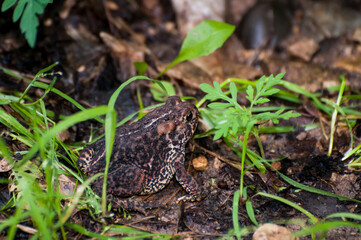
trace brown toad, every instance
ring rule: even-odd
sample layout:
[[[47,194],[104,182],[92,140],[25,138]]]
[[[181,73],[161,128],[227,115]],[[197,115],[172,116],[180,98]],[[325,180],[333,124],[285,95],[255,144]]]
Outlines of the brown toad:
[[[198,200],[200,196],[200,191],[195,180],[186,170],[184,166],[185,146],[192,136],[196,128],[198,120],[198,111],[193,104],[181,101],[180,97],[168,97],[166,104],[155,109],[137,122],[119,128],[116,133],[113,150],[110,162],[107,183],[107,196],[112,199],[115,204],[129,209],[142,210],[128,201],[119,199],[119,197],[127,197],[135,195],[143,195],[157,192],[164,188],[170,181],[175,174],[176,179],[187,192],[189,194],[178,199],[178,201]],[[100,172],[104,172],[105,164],[105,141],[102,139],[84,148],[78,160],[78,166],[84,173],[90,177]],[[102,189],[103,177],[100,177],[93,182],[93,188],[97,194],[101,194]]]

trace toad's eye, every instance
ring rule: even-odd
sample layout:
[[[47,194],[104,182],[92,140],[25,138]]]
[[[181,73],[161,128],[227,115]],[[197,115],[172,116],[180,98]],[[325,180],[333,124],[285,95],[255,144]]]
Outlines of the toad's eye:
[[[189,122],[193,119],[193,113],[191,112],[189,112],[186,117],[186,121]]]

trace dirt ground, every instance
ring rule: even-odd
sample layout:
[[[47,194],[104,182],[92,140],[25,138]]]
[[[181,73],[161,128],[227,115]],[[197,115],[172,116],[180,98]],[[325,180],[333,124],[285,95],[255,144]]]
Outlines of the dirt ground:
[[[230,77],[254,80],[264,75],[286,72],[285,79],[325,98],[335,101],[339,92],[326,89],[338,84],[340,75],[345,76],[348,94],[360,95],[361,86],[361,1],[317,1],[297,0],[290,3],[286,1],[216,1],[211,4],[207,1],[142,1],[76,1],[55,1],[45,9],[44,15],[40,16],[40,24],[35,48],[31,49],[20,32],[18,23],[12,23],[12,10],[0,14],[0,65],[28,77],[58,60],[56,71],[63,73],[54,86],[87,107],[106,104],[113,91],[127,79],[137,74],[133,62],[148,62],[147,76],[153,77],[176,57],[186,33],[203,19],[214,19],[236,25],[237,29],[223,47],[211,55],[177,65],[162,77],[176,86],[177,96],[193,96],[200,100],[205,94],[199,89],[199,84],[223,80]],[[188,169],[205,192],[205,198],[201,201],[176,204],[176,199],[184,193],[175,179],[164,190],[150,196],[137,197],[140,201],[164,203],[163,207],[148,211],[147,215],[131,211],[131,219],[125,219],[123,213],[116,212],[108,222],[123,224],[142,230],[184,236],[191,236],[195,239],[212,239],[224,236],[232,227],[232,208],[233,194],[240,186],[240,171],[223,160],[241,161],[239,157],[221,140],[214,142],[211,137],[193,140],[187,147],[187,166],[194,157],[205,156],[209,165],[205,170],[197,171],[191,165]],[[269,105],[292,105],[301,117],[281,121],[279,126],[295,126],[296,132],[260,135],[267,159],[283,158],[272,166],[290,178],[302,184],[355,199],[361,199],[360,190],[361,176],[358,169],[350,168],[341,160],[350,143],[350,135],[347,127],[339,125],[335,134],[335,140],[332,156],[327,156],[328,142],[320,126],[311,130],[300,127],[302,125],[322,122],[327,136],[330,131],[330,116],[317,110],[308,99],[300,97],[301,105],[274,98]],[[300,205],[319,218],[338,212],[361,213],[360,204],[299,190],[283,180],[273,169],[269,168],[264,175],[253,168],[245,178],[245,186],[250,185],[256,190],[249,188],[247,193],[250,197],[259,223],[278,222],[296,219],[307,220],[305,216],[293,208],[278,201],[255,194],[260,191],[280,196]],[[136,91],[139,90],[146,106],[156,103],[152,98],[148,83],[139,81],[126,88],[117,103],[118,120],[138,110]],[[88,121],[72,127],[64,142],[81,142],[89,138],[91,124],[96,128],[103,127],[94,121]],[[70,103],[50,93],[45,105],[58,114],[69,115],[77,111]],[[85,209],[78,212],[70,219],[91,231],[98,232],[102,230],[101,223],[94,221]],[[343,227],[328,232],[327,239],[361,239],[358,229]],[[24,91],[27,83],[11,78],[0,71],[0,90]],[[253,225],[244,207],[244,202],[240,201],[239,218],[241,227]],[[353,129],[354,146],[360,144],[361,133],[360,116],[354,116],[358,120]],[[3,185],[0,205],[8,201],[7,186]],[[251,137],[248,146],[252,151],[259,152],[255,138]],[[346,104],[355,106],[360,111],[360,100],[350,100]],[[239,95],[239,102],[248,105],[244,95]],[[197,133],[206,131],[201,120]],[[287,225],[292,230],[300,230],[299,225]],[[28,93],[37,96],[34,89]],[[0,173],[5,177],[7,173]]]

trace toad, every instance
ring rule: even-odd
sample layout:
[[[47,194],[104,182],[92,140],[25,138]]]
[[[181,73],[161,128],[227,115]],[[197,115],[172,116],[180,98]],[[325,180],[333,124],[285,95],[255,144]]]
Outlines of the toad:
[[[133,203],[122,198],[137,195],[144,195],[157,192],[164,188],[171,180],[174,176],[181,186],[185,189],[188,194],[179,198],[176,202],[183,201],[190,201],[199,200],[200,196],[200,191],[197,183],[193,177],[187,172],[184,166],[185,152],[185,146],[192,136],[196,128],[198,120],[198,110],[193,104],[186,102],[182,102],[179,97],[174,96],[168,98],[165,105],[156,108],[138,121],[129,125],[123,125],[117,131],[115,138],[114,145],[109,167],[107,182],[107,197],[112,200],[112,204],[131,210],[143,211],[139,204]],[[77,163],[81,171],[89,177],[104,171],[105,167],[105,138],[85,147],[80,156]],[[92,187],[97,194],[101,195],[103,180],[103,175],[93,182]]]

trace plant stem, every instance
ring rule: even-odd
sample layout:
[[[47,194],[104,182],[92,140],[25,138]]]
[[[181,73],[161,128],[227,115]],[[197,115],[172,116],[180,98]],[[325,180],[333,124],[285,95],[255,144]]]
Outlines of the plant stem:
[[[259,137],[259,134],[258,127],[255,127],[253,131],[253,133],[255,137],[259,147],[260,153],[262,158],[265,158],[264,149],[261,141]]]
[[[335,126],[337,118],[337,114],[338,112],[336,108],[334,108],[331,121],[331,129],[329,146],[328,155],[329,157],[332,153],[333,144],[334,138],[334,134],[336,126]],[[340,105],[345,87],[345,80],[343,76],[341,76],[341,84],[338,96],[336,103],[337,106],[341,106]]]

